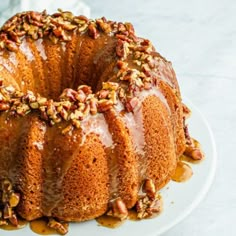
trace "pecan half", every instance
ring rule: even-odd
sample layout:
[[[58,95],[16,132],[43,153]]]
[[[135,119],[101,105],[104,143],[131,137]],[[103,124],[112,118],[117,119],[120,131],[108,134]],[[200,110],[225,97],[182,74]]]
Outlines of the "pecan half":
[[[146,193],[147,196],[151,199],[155,198],[156,192],[155,184],[154,184],[153,180],[150,179],[146,179],[143,184],[142,189],[144,193]]]
[[[192,158],[192,159],[197,160],[202,160],[204,158],[204,154],[201,149],[201,148],[190,145],[187,145],[185,151],[184,150],[184,155],[185,155]]]
[[[98,38],[99,36],[99,34],[95,24],[91,23],[88,25],[88,34],[94,39]]]
[[[48,227],[56,230],[59,234],[64,235],[67,233],[68,233],[68,225],[69,227],[68,223],[62,223],[52,218],[50,218],[48,223]]]
[[[110,209],[107,213],[107,215],[112,216],[116,218],[119,218],[121,220],[125,220],[128,216],[128,211],[125,204],[119,196],[118,198],[117,198],[110,203]]]

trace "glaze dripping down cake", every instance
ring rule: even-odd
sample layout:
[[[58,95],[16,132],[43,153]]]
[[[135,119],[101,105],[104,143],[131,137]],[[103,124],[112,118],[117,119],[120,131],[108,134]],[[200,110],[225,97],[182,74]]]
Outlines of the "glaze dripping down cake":
[[[167,184],[174,172],[179,158],[186,149],[196,158],[201,158],[201,152],[193,146],[184,122],[189,110],[182,104],[179,87],[171,63],[158,53],[150,41],[136,36],[132,23],[119,23],[104,19],[90,20],[83,16],[75,16],[71,13],[60,11],[52,15],[32,11],[17,14],[7,21],[0,30],[0,136],[1,144],[0,153],[1,205],[5,212],[11,212],[10,216],[4,218],[17,225],[17,215],[27,220],[32,220],[45,216],[64,221],[83,221],[95,218],[107,212],[112,215],[124,219],[127,215],[127,210],[136,207],[141,219],[152,213],[151,204],[155,205],[157,191]],[[141,204],[145,201],[149,201],[149,205]]]

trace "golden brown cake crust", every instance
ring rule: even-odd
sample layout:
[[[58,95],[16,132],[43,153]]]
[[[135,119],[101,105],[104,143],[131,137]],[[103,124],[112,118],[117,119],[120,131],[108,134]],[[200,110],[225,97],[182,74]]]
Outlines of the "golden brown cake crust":
[[[103,214],[109,209],[115,209],[114,205],[121,203],[122,209],[132,208],[138,202],[143,183],[150,182],[157,191],[170,180],[179,157],[184,152],[185,144],[182,104],[178,83],[171,64],[157,52],[150,41],[136,36],[132,24],[109,21],[105,19],[90,20],[83,16],[75,16],[71,13],[61,11],[52,15],[34,12],[19,13],[4,24],[0,31],[0,137],[3,141],[3,147],[0,151],[0,177],[9,179],[22,196],[17,211],[22,217],[31,220],[43,216],[53,217],[67,221],[81,221],[91,219]]]

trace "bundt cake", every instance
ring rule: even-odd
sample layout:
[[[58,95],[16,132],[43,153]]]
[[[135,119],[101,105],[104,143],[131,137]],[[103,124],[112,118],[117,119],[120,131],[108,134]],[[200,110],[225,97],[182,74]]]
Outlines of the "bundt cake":
[[[189,141],[187,128],[184,124],[186,109],[182,103],[179,87],[171,63],[157,52],[149,40],[137,37],[131,24],[114,22],[104,19],[90,20],[83,16],[75,16],[71,13],[61,11],[49,16],[45,11],[41,13],[31,11],[17,14],[6,22],[0,30],[0,175],[1,182],[0,191],[3,212],[2,217],[10,220],[13,224],[17,224],[16,214],[29,221],[44,216],[64,221],[83,221],[95,218],[107,212],[122,219],[126,217],[127,210],[136,206],[141,218],[149,215],[155,202],[155,193],[166,184],[174,173],[179,156],[186,150],[186,140]],[[149,201],[149,211],[145,211],[145,199]]]

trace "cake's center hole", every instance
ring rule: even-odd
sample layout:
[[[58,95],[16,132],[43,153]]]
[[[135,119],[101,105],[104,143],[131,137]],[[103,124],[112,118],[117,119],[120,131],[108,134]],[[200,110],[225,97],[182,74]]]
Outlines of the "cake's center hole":
[[[93,40],[86,38],[82,39],[81,42],[77,42],[81,45],[76,48],[73,56],[73,60],[69,61],[68,59],[63,57],[65,61],[60,63],[62,67],[57,69],[60,71],[58,72],[54,70],[53,65],[46,69],[50,70],[50,73],[46,73],[50,77],[45,79],[49,82],[44,86],[46,87],[45,92],[48,94],[41,94],[56,101],[65,88],[70,88],[76,90],[79,85],[86,85],[91,87],[94,94],[102,88],[102,83],[107,81],[111,79],[114,74],[114,70],[116,63],[116,40],[102,36],[97,39]],[[70,51],[64,53],[70,57]],[[60,57],[57,59],[62,60]]]

